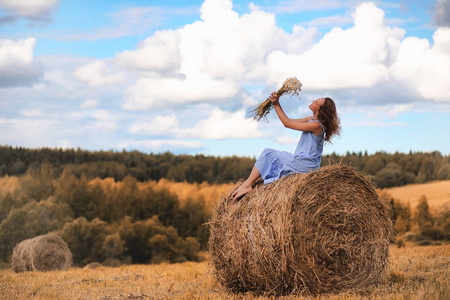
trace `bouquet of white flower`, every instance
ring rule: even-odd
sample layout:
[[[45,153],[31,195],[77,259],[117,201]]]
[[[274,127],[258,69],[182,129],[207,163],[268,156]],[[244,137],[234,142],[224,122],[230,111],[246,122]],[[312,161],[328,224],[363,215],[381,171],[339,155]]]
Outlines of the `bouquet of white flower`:
[[[286,94],[296,95],[298,96],[302,86],[301,82],[295,77],[291,77],[286,79],[281,88],[276,92],[278,96]],[[254,120],[259,121],[263,118],[267,121],[267,116],[272,108],[272,104],[270,97],[256,107],[251,109],[249,113]]]

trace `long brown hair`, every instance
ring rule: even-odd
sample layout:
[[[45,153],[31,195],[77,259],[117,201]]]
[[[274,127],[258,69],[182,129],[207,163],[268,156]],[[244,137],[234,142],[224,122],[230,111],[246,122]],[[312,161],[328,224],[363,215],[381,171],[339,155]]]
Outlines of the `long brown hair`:
[[[335,135],[339,136],[341,127],[340,126],[340,120],[337,113],[336,107],[334,102],[330,97],[326,97],[323,105],[319,109],[317,119],[322,123],[325,128],[325,135],[324,140],[327,142],[331,142],[331,138]]]

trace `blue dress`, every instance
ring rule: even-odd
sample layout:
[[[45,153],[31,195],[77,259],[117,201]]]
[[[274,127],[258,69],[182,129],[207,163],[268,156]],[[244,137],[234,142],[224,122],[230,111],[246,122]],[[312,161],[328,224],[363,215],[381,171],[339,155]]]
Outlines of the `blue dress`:
[[[255,165],[264,181],[264,184],[268,184],[284,176],[295,173],[305,173],[319,169],[322,155],[325,131],[324,127],[320,122],[321,121],[311,119],[309,122],[319,122],[322,127],[322,133],[318,135],[315,135],[311,132],[303,131],[301,137],[294,153],[293,154],[286,151],[281,151],[268,148],[264,149],[256,161]]]

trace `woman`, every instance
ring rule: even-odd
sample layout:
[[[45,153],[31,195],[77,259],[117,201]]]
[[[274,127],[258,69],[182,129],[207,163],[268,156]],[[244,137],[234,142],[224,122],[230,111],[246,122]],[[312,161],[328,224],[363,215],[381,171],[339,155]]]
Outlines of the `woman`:
[[[320,98],[313,101],[309,107],[314,115],[300,119],[290,119],[284,112],[279,102],[279,98],[274,91],[270,98],[274,108],[279,118],[285,127],[303,132],[294,154],[284,151],[279,151],[267,148],[263,150],[256,162],[247,180],[232,194],[233,198],[233,202],[240,198],[252,190],[252,184],[261,176],[265,184],[272,182],[284,176],[294,173],[306,173],[310,171],[319,169],[320,165],[324,142],[330,142],[332,137],[340,134],[340,127],[335,104],[331,98]]]

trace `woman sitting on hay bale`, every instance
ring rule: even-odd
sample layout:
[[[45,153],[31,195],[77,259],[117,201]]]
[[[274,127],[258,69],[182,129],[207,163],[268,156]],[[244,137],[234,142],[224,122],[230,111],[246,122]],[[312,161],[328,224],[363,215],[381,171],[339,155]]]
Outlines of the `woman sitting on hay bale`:
[[[314,115],[299,119],[290,119],[284,112],[279,102],[279,95],[276,91],[271,94],[270,100],[280,120],[285,127],[295,130],[302,131],[302,135],[294,153],[265,148],[257,160],[249,176],[233,194],[233,202],[242,197],[252,190],[253,183],[261,176],[265,184],[272,182],[284,176],[294,173],[305,173],[319,169],[324,142],[330,142],[332,137],[340,134],[340,127],[335,104],[331,98],[320,98],[312,102],[309,107]]]

